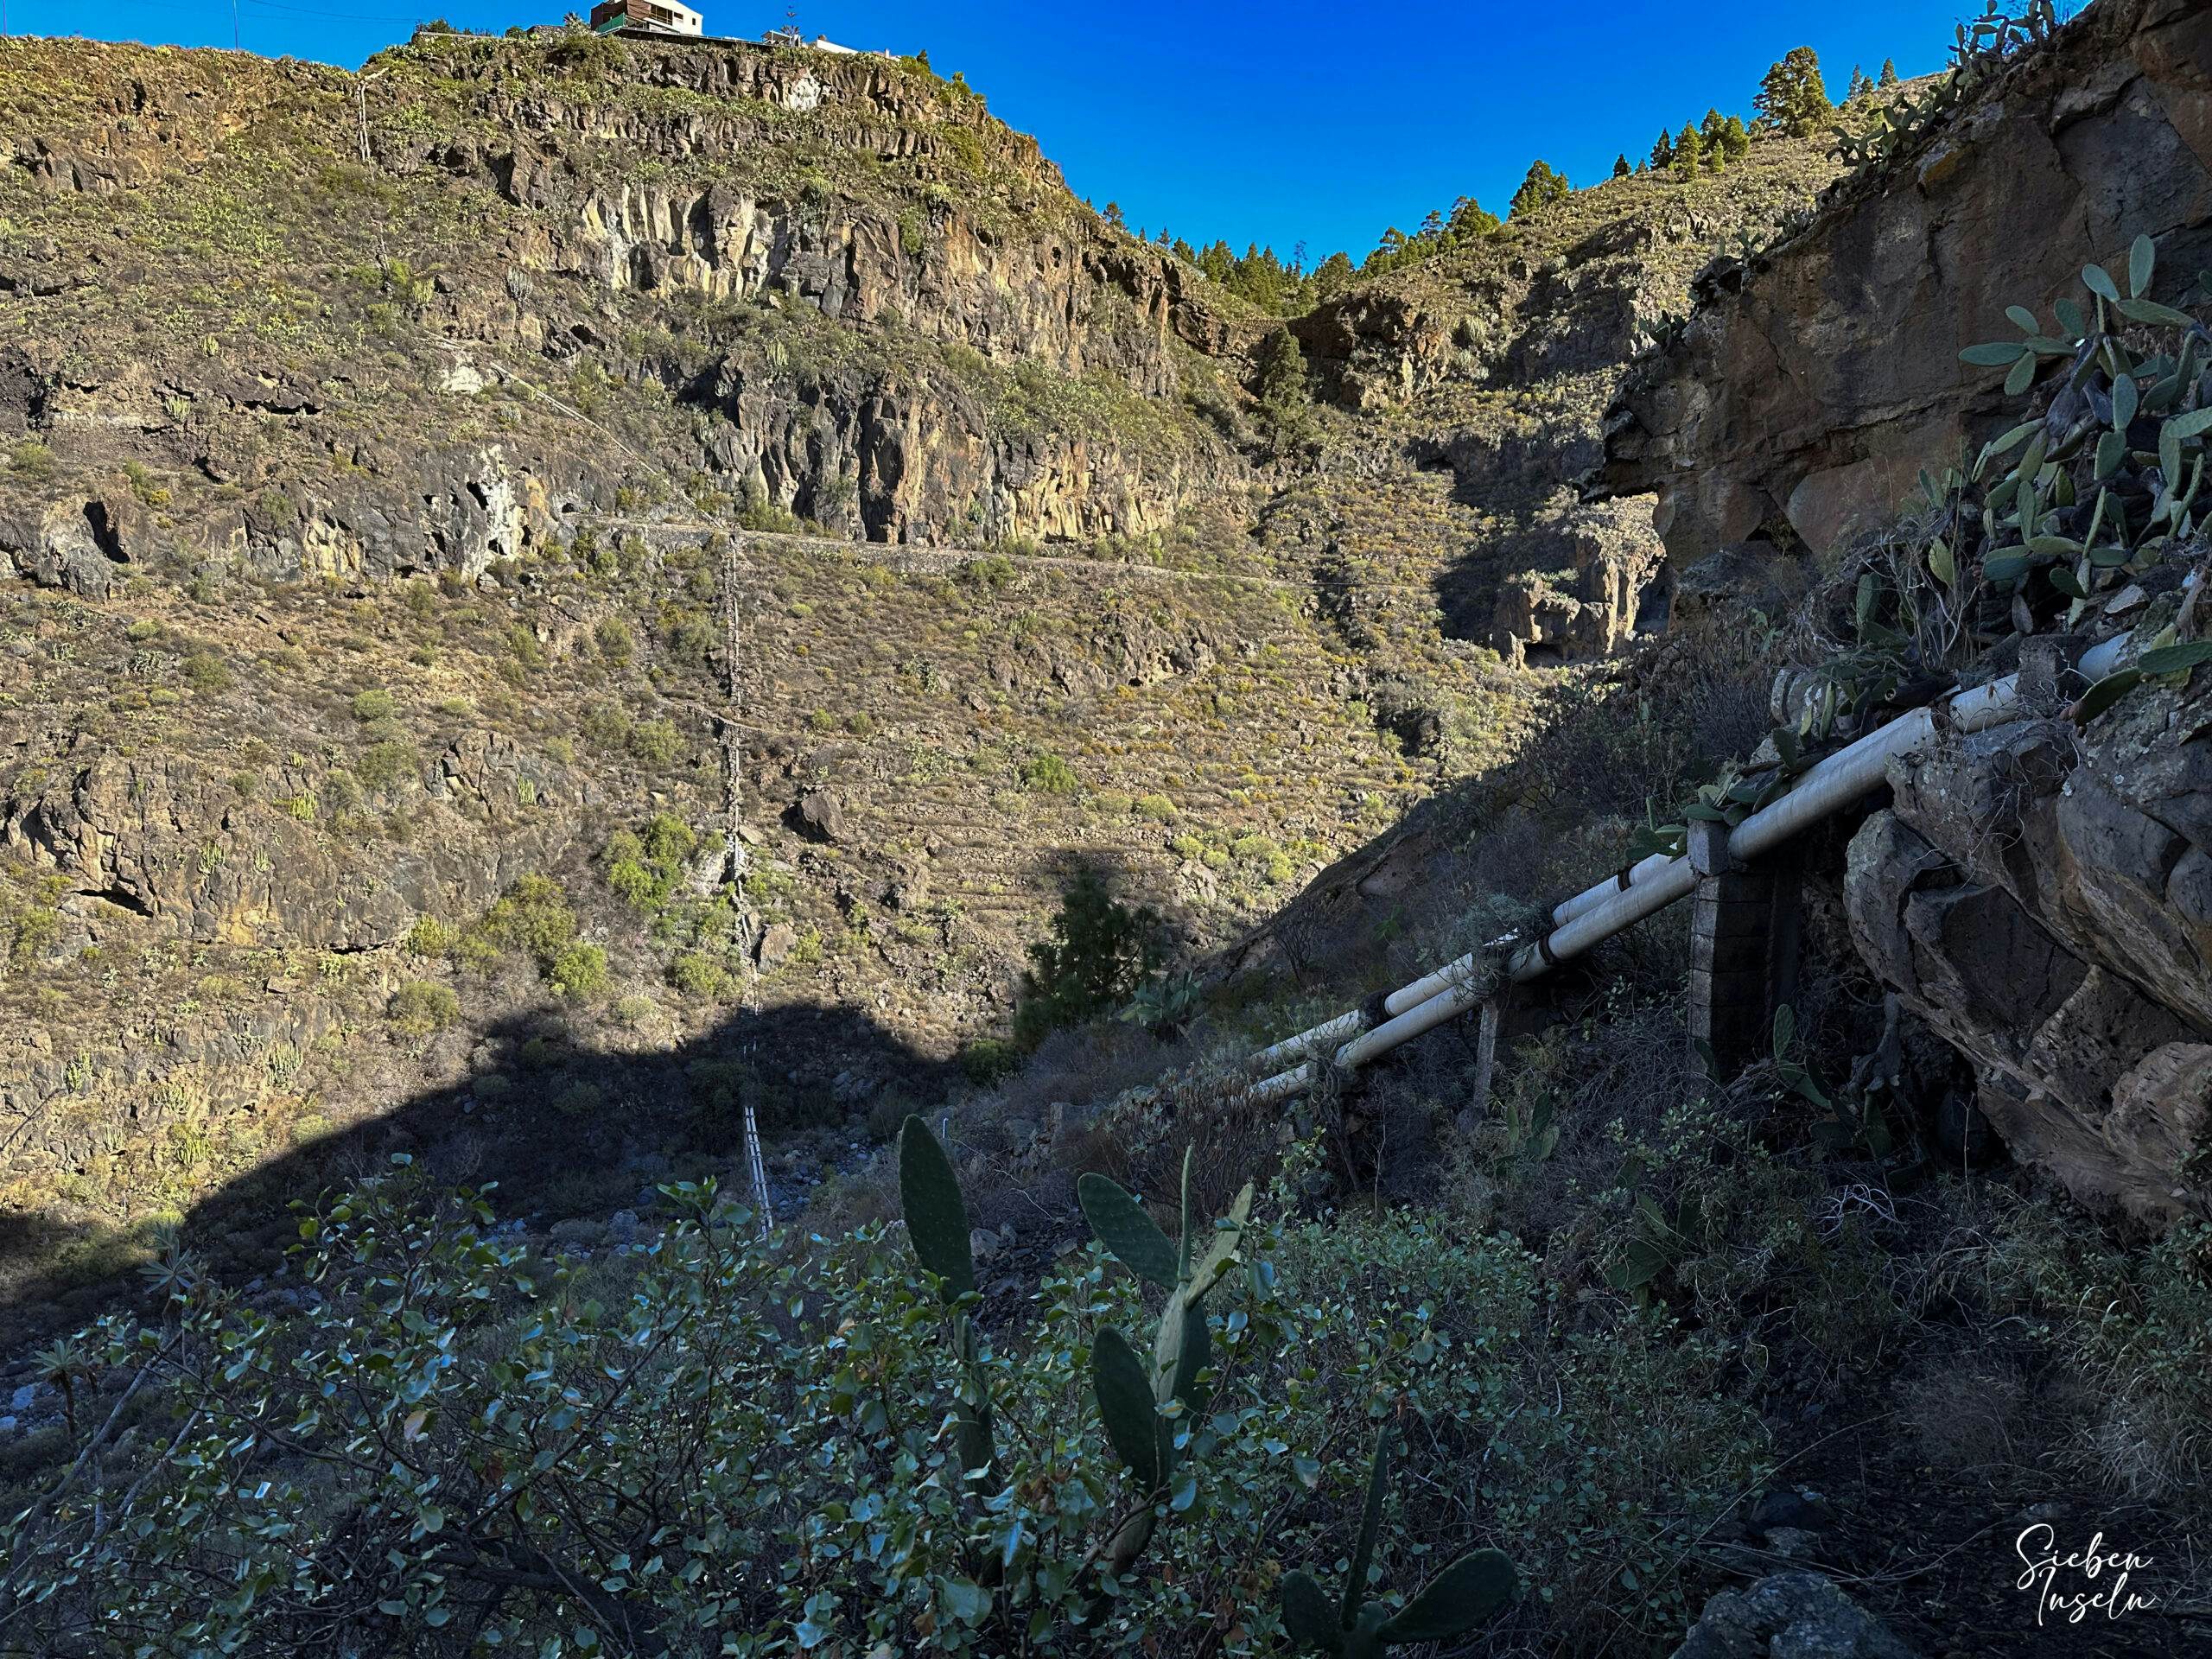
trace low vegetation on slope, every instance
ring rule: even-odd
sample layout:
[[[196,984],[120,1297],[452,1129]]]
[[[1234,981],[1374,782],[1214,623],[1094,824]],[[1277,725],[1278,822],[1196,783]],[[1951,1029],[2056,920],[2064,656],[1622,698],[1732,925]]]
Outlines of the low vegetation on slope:
[[[2177,592],[2197,350],[2068,323],[1981,355],[2077,363],[2065,440],[2015,431],[1789,619],[1788,597],[1713,594],[1620,659],[1653,570],[1618,522],[1559,499],[1606,388],[1716,247],[1788,218],[1826,176],[1802,63],[1765,89],[1771,137],[1688,124],[1647,170],[1579,193],[1538,171],[1515,211],[1279,328],[1071,205],[1034,151],[921,65],[603,41],[559,31],[512,42],[429,35],[385,61],[358,173],[342,80],[305,69],[201,83],[190,54],[134,55],[60,87],[42,193],[7,198],[47,238],[5,269],[64,327],[92,315],[92,272],[178,311],[185,350],[118,334],[57,364],[32,323],[9,338],[3,546],[25,576],[0,622],[22,737],[0,778],[0,998],[33,1038],[7,1062],[12,1290],[108,1309],[29,1362],[25,1417],[0,1444],[0,1652],[1347,1653],[1429,1639],[1497,1653],[1669,1654],[1711,1592],[1816,1560],[1924,1645],[2027,1625],[2001,1547],[2025,1515],[2126,1528],[2179,1605],[2201,1510],[2211,1297],[2198,1225],[2129,1254],[1994,1157],[1956,1057],[1885,1007],[1833,885],[1812,883],[1806,974],[1768,1055],[1724,1083],[1685,1052],[1679,930],[1655,925],[1511,1005],[1484,1095],[1467,1033],[1446,1028],[1377,1078],[1259,1110],[1237,1087],[1251,1048],[1527,924],[1545,900],[1680,830],[1675,807],[1740,810],[1775,670],[1810,654],[1827,677],[1798,736],[1880,711],[1951,645],[2154,609],[2176,636],[2073,712],[2186,730],[2199,657]],[[172,293],[227,191],[253,204],[213,223],[302,264],[289,321],[236,291]],[[419,197],[482,238],[468,257],[346,248]],[[767,1131],[765,1216],[729,1198],[748,1120]],[[1281,906],[1204,984],[1183,970]],[[104,241],[86,202],[122,191],[125,233]]]

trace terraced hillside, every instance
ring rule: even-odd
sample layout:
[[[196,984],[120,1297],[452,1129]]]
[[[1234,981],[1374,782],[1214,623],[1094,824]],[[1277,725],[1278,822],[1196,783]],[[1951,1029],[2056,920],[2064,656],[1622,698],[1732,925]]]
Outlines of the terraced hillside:
[[[781,1134],[933,1088],[956,1056],[987,1063],[1060,888],[1085,868],[1162,912],[1187,961],[1231,941],[1431,791],[1507,760],[1547,709],[1544,661],[1597,660],[1625,640],[1656,569],[1634,509],[1584,510],[1561,496],[1610,378],[1725,231],[1770,219],[1820,175],[1809,146],[1772,139],[1719,181],[1610,184],[1291,323],[1312,371],[1295,439],[1247,391],[1260,344],[1284,327],[1090,212],[973,92],[913,62],[542,32],[505,41],[424,32],[359,75],[214,53],[0,41],[10,163],[1,173],[0,550],[22,581],[0,598],[0,650],[22,671],[0,695],[0,900],[12,1046],[0,1052],[0,1160],[19,1237],[10,1274],[45,1287],[100,1276],[198,1196],[413,1099],[448,1103],[387,1136],[496,1170],[555,1211],[618,1205],[654,1169],[727,1150],[729,1103],[748,1090]],[[664,1058],[674,1077],[605,1069],[618,1056]],[[733,887],[732,796],[747,871]]]

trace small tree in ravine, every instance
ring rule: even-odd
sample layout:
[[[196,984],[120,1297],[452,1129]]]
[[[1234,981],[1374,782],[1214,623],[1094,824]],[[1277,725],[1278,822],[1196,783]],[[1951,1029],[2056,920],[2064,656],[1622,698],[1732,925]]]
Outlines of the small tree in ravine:
[[[1264,338],[1258,349],[1255,389],[1262,424],[1269,430],[1278,449],[1287,448],[1312,436],[1314,424],[1305,362],[1299,342],[1287,328],[1279,328]]]
[[[1678,176],[1686,182],[1695,180],[1701,171],[1702,145],[1697,128],[1687,123],[1677,137],[1674,148],[1675,168]]]
[[[1064,892],[1060,911],[1051,925],[1051,938],[1029,946],[1031,969],[1023,976],[1023,995],[1014,1020],[1016,1039],[1032,1046],[1052,1030],[1114,1013],[1160,963],[1158,914],[1148,908],[1125,906],[1114,899],[1099,874],[1087,870],[1077,875]]]
[[[1900,79],[1893,59],[1885,59],[1882,66],[1877,84],[1878,89],[1887,89],[1900,85]]]
[[[1767,71],[1755,100],[1759,125],[1795,137],[1803,137],[1821,129],[1828,121],[1834,107],[1824,86],[1816,54],[1809,46],[1793,48]]]
[[[1534,162],[1511,200],[1509,217],[1513,219],[1525,219],[1532,213],[1554,202],[1564,200],[1570,193],[1571,187],[1566,176],[1552,168],[1546,162],[1540,159]]]

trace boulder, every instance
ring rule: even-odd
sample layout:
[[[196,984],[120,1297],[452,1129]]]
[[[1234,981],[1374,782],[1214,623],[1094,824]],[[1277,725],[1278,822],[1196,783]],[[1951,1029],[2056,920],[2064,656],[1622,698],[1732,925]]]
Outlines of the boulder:
[[[1975,1065],[1980,1111],[2015,1156],[2046,1169],[2086,1205],[2158,1227],[2202,1203],[2201,1154],[2212,1140],[2212,746],[2195,740],[2212,721],[2212,697],[2160,688],[2139,690],[2082,734],[2056,721],[2029,720],[1972,735],[1951,734],[1891,764],[1891,804],[1861,826],[1850,845],[1843,898],[1854,942],[1868,963],[1932,1029]]]
[[[1796,1571],[1773,1574],[1741,1591],[1727,1592],[1712,1598],[1673,1659],[1914,1659],[1913,1650],[1826,1578],[1811,1572]]]
[[[779,922],[771,925],[763,931],[756,949],[756,963],[764,969],[773,969],[788,959],[798,944],[798,935],[788,923]]]
[[[817,789],[803,792],[791,810],[794,828],[810,839],[825,843],[836,843],[847,838],[848,828],[842,806],[836,796],[827,791]]]

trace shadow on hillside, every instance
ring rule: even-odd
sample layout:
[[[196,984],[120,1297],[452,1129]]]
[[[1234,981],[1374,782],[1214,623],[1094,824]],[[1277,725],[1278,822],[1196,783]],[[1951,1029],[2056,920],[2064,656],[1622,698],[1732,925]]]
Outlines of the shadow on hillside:
[[[528,1218],[535,1226],[648,1206],[660,1181],[742,1172],[742,1102],[753,1101],[769,1154],[772,1188],[786,1202],[797,1189],[778,1161],[779,1150],[802,1141],[826,1151],[832,1137],[861,1141],[868,1103],[888,1090],[922,1099],[941,1093],[959,1074],[953,1063],[928,1057],[863,1010],[799,1004],[733,1013],[703,1034],[665,1046],[621,1052],[576,1036],[563,1007],[547,1004],[506,1016],[477,1035],[463,1075],[268,1160],[192,1205],[182,1227],[187,1244],[228,1276],[270,1272],[298,1235],[292,1204],[344,1186],[405,1155],[442,1185],[498,1185],[491,1202],[502,1220]],[[13,1306],[0,1312],[0,1340],[86,1317],[126,1287],[79,1264],[26,1281]],[[0,1257],[53,1256],[91,1238],[86,1225],[26,1211],[0,1211]]]
[[[187,1244],[228,1274],[270,1272],[298,1234],[291,1204],[346,1185],[406,1155],[442,1185],[498,1185],[492,1203],[502,1219],[527,1218],[537,1225],[649,1205],[658,1182],[742,1170],[742,1101],[753,1102],[780,1199],[794,1192],[777,1160],[778,1150],[804,1139],[825,1150],[830,1136],[861,1140],[868,1103],[888,1090],[922,1099],[941,1093],[959,1075],[956,1065],[927,1056],[863,1010],[790,1004],[731,1014],[707,1033],[672,1046],[621,1052],[576,1037],[563,1008],[543,1005],[504,1018],[477,1036],[463,1076],[276,1156],[194,1205],[183,1223]],[[29,1281],[0,1325],[51,1325],[111,1300],[122,1286],[81,1267]],[[88,1235],[85,1225],[26,1211],[0,1211],[0,1256],[54,1255]]]
[[[601,1014],[548,1000],[514,1010],[486,1027],[431,1039],[430,1064],[443,1048],[448,1081],[293,1147],[194,1203],[182,1224],[187,1244],[231,1278],[272,1271],[299,1234],[292,1205],[345,1186],[405,1155],[442,1185],[498,1184],[490,1201],[499,1217],[540,1226],[649,1207],[661,1182],[711,1175],[744,1187],[743,1104],[754,1106],[779,1217],[792,1211],[823,1168],[857,1163],[888,1116],[937,1104],[967,1081],[957,1060],[931,1056],[866,1007],[794,1001],[728,1012],[709,1030],[668,1045],[639,1039]],[[133,1240],[108,1225],[35,1210],[0,1208],[0,1262],[22,1265],[0,1304],[0,1360],[28,1341],[84,1322],[135,1288],[119,1272],[133,1255]],[[1084,873],[1097,874],[1123,901],[1154,906],[1179,949],[1190,933],[1171,896],[1118,859],[1057,848],[1039,853],[1036,868],[1044,882],[1063,888]],[[916,943],[886,927],[868,947],[882,958],[869,971],[875,982],[932,971],[950,941]]]

